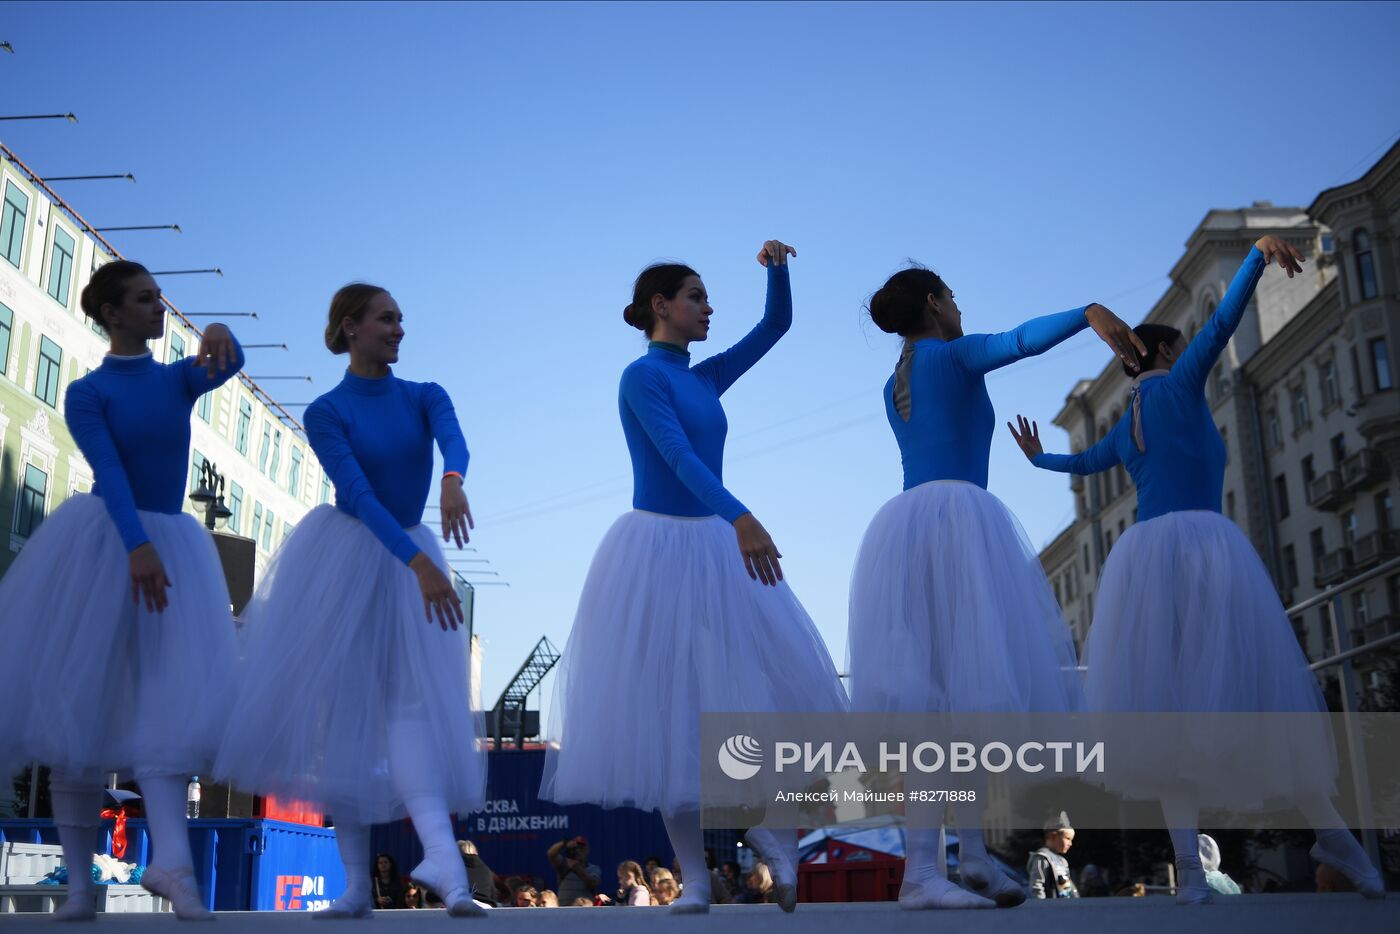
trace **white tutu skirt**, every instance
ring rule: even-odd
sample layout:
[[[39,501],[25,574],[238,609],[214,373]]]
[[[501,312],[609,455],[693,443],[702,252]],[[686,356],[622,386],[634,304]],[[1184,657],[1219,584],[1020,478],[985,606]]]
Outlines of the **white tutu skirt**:
[[[748,577],[732,525],[719,517],[682,518],[635,510],[620,517],[608,531],[593,558],[555,684],[549,728],[550,739],[540,797],[560,803],[592,803],[607,807],[628,806],[677,814],[700,809],[700,713],[705,712],[841,712],[847,708],[847,698],[822,637],[786,582],[767,587]]]
[[[81,493],[65,501],[39,527],[0,582],[0,685],[0,761],[7,769],[36,761],[75,779],[113,770],[142,777],[204,773],[212,759],[227,712],[238,645],[224,575],[210,534],[191,515],[137,512],[170,580],[167,609],[157,614],[133,603],[127,551],[101,498]]]
[[[1015,517],[995,496],[973,484],[960,481],[931,481],[907,490],[885,504],[870,523],[857,554],[850,591],[848,652],[853,710],[876,712],[1055,712],[1082,710],[1082,695],[1073,641],[1036,555]]]
[[[466,629],[444,631],[435,619],[429,623],[415,574],[384,547],[361,521],[327,504],[312,510],[276,553],[244,615],[248,648],[238,696],[220,747],[214,775],[248,791],[322,803],[340,818],[373,824],[406,816],[405,800],[419,795],[445,799],[449,810],[464,813],[482,808],[487,764],[479,740],[484,731],[482,717],[470,704],[470,647]],[[422,551],[446,571],[444,556],[433,531],[421,525],[405,530]]]
[[[1333,790],[1336,771],[1334,745],[1325,717],[1262,718],[1246,727],[1239,719],[1219,726],[1208,715],[1215,712],[1325,713],[1326,705],[1275,589],[1255,549],[1235,523],[1212,511],[1179,511],[1130,526],[1115,545],[1102,571],[1094,617],[1085,646],[1085,695],[1091,710],[1105,712],[1195,712],[1203,715],[1171,737],[1145,737],[1127,758],[1133,767],[1116,789],[1134,797],[1154,797],[1190,788],[1202,805],[1248,811]]]

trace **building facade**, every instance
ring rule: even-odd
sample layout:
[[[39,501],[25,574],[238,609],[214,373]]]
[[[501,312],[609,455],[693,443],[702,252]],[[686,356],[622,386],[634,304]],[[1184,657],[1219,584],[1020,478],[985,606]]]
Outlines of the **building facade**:
[[[1292,605],[1399,554],[1394,510],[1400,455],[1400,395],[1395,388],[1393,352],[1400,335],[1400,150],[1398,144],[1359,180],[1321,193],[1309,208],[1277,208],[1262,202],[1244,210],[1211,210],[1193,233],[1171,273],[1171,284],[1144,320],[1171,325],[1191,337],[1207,320],[1255,239],[1274,233],[1300,249],[1308,259],[1302,275],[1291,279],[1268,271],[1207,385],[1207,398],[1228,451],[1222,510],[1246,532],[1272,575],[1285,604]],[[1069,478],[1076,518],[1040,555],[1080,648],[1093,617],[1093,599],[1102,567],[1116,540],[1136,518],[1136,495],[1123,467],[1094,476]],[[1053,421],[1069,434],[1071,450],[1081,451],[1101,439],[1124,411],[1131,381],[1116,363],[1077,383]],[[1399,574],[1351,590],[1341,624],[1355,645],[1400,631],[1400,578]],[[1336,652],[1328,607],[1319,607],[1294,620],[1297,637],[1312,660]],[[1379,655],[1357,662],[1360,674],[1374,689],[1380,685]]]
[[[0,573],[4,572],[40,523],[68,496],[92,489],[93,474],[67,431],[62,414],[68,384],[100,365],[108,341],[80,310],[79,295],[94,270],[117,257],[115,251],[77,214],[35,178],[11,151],[0,146],[0,357]],[[259,569],[311,506],[332,499],[331,485],[297,424],[254,381],[242,376],[200,399],[193,413],[190,490],[195,490],[204,461],[212,461],[226,478],[225,501],[230,511],[228,531],[254,540]],[[200,338],[197,328],[171,306],[165,336],[150,347],[158,360],[171,361],[196,354]]]

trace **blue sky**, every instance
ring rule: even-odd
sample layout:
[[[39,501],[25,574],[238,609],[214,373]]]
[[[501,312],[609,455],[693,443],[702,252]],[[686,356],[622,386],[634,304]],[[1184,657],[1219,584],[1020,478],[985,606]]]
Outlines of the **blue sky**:
[[[346,280],[365,279],[390,287],[407,315],[401,376],[440,381],[454,397],[474,456],[468,479],[479,553],[510,587],[481,587],[476,628],[486,644],[483,698],[491,704],[541,633],[563,647],[591,554],[609,524],[630,506],[629,466],[616,411],[617,376],[644,344],[620,319],[636,271],[659,257],[680,257],[702,272],[717,311],[706,355],[742,336],[760,314],[765,281],[753,255],[770,236],[795,243],[793,332],[724,398],[731,428],[724,479],[774,535],[790,580],[844,668],[846,583],[865,523],[900,487],[899,460],[879,396],[899,346],[861,316],[862,300],[909,256],[938,269],[956,290],[968,330],[1004,330],[1031,316],[1101,300],[1135,324],[1160,295],[1186,238],[1208,209],[1246,206],[1258,199],[1305,207],[1319,190],[1357,176],[1400,131],[1400,4],[519,4],[1,4],[0,34],[18,53],[0,56],[0,93],[6,113],[76,111],[82,123],[6,124],[3,139],[42,174],[135,172],[140,184],[88,183],[63,189],[94,224],[182,223],[186,234],[118,234],[117,247],[157,269],[220,265],[227,275],[167,280],[170,298],[185,311],[258,310],[260,322],[235,324],[244,341],[287,341],[291,353],[253,356],[250,373],[312,374],[314,386],[286,391],[289,402],[331,389],[344,365],[320,344],[329,295]],[[1048,423],[1076,379],[1101,369],[1107,353],[1086,333],[1042,358],[996,374],[988,385],[1002,420],[1019,410]],[[1064,477],[1032,470],[1003,431],[993,446],[990,488],[1015,511],[1038,547],[1069,522],[1071,502]]]

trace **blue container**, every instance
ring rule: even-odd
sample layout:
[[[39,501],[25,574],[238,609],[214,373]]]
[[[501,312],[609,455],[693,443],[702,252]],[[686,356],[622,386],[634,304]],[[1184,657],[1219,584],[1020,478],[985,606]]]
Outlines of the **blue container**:
[[[325,906],[344,889],[345,878],[333,831],[274,820],[246,819],[200,819],[189,821],[189,834],[196,875],[207,907],[221,911],[266,910],[312,910]],[[51,820],[0,820],[0,840],[57,843],[57,833]],[[127,821],[127,850],[122,860],[146,866],[154,856],[145,819]],[[105,822],[99,846],[102,852],[110,852],[112,821]]]

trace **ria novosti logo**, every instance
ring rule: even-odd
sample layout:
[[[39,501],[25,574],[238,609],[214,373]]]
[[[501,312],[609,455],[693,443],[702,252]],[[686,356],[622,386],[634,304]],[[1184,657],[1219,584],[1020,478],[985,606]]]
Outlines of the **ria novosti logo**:
[[[721,746],[718,753],[718,761],[721,769],[728,778],[741,781],[753,778],[760,770],[763,763],[763,754],[761,745],[755,738],[742,734],[738,734],[727,739]]]

